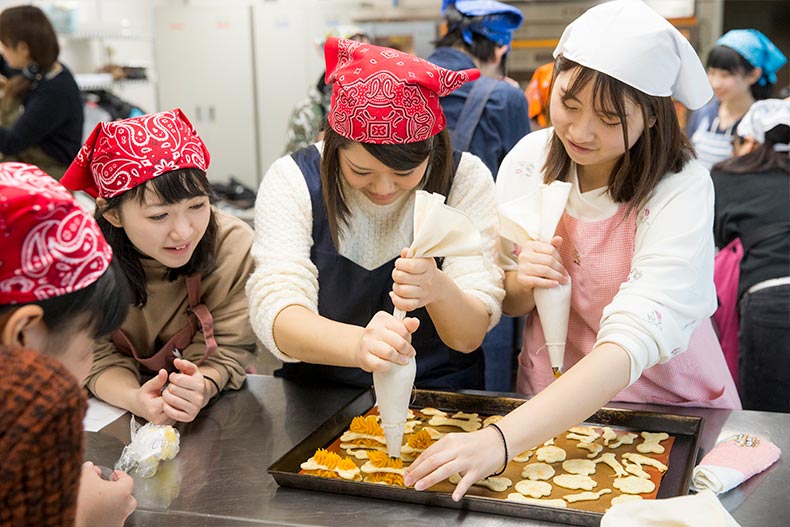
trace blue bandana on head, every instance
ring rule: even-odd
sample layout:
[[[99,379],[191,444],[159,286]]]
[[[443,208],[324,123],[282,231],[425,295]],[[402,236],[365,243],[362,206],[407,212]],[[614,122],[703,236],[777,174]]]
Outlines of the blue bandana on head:
[[[731,30],[717,40],[715,44],[731,48],[744,57],[752,66],[762,68],[763,74],[757,83],[764,87],[767,83],[775,84],[777,79],[775,72],[781,68],[787,61],[785,55],[760,31],[752,29],[744,29],[742,30]]]
[[[466,17],[474,19],[462,27],[463,40],[471,46],[474,32],[492,41],[499,46],[509,45],[512,39],[512,33],[522,24],[523,16],[520,10],[513,6],[493,0],[443,0],[441,11],[443,15],[449,6],[454,6],[457,11]]]

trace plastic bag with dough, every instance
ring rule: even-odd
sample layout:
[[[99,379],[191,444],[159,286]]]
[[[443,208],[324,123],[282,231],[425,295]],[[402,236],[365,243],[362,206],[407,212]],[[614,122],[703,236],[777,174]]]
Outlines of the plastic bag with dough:
[[[151,423],[140,426],[132,415],[130,427],[131,443],[125,446],[119,459],[114,468],[129,473],[133,468],[138,476],[142,478],[149,478],[156,474],[160,461],[166,461],[174,458],[180,450],[180,433],[170,425],[158,425]]]

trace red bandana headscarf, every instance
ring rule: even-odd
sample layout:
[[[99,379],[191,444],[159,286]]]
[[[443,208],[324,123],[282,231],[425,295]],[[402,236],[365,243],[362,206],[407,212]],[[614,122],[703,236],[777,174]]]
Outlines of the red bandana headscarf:
[[[27,303],[53,298],[85,288],[98,280],[111,263],[112,251],[92,216],[79,207],[70,193],[55,180],[35,166],[19,163],[0,163],[0,245],[3,249],[0,258],[0,305]]]
[[[184,168],[197,168],[205,172],[210,162],[209,152],[193,126],[180,109],[112,122],[102,122],[97,125],[61,179],[62,184],[72,190],[82,190],[95,197],[111,198],[165,173]]]
[[[328,120],[333,130],[344,137],[363,143],[386,144],[402,144],[422,141],[435,135],[445,128],[446,120],[438,98],[447,95],[467,82],[479,78],[480,72],[476,69],[457,71],[447,70],[424,60],[396,50],[344,39],[329,38],[324,47],[326,66],[326,84],[334,84]]]

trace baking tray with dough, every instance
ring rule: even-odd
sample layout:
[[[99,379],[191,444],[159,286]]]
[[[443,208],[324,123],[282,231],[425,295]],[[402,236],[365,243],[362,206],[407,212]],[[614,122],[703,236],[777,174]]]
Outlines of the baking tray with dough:
[[[418,492],[414,489],[365,481],[367,473],[353,479],[322,477],[306,473],[301,467],[320,447],[347,457],[349,451],[340,447],[340,437],[347,431],[353,417],[375,414],[373,390],[361,394],[268,468],[279,485],[313,490],[396,500],[581,525],[597,525],[614,498],[623,494],[620,483],[625,480],[643,484],[647,475],[655,490],[639,489],[638,495],[645,499],[669,497],[687,493],[702,426],[702,418],[604,407],[576,428],[555,438],[552,446],[567,453],[565,460],[538,460],[538,444],[526,461],[510,461],[504,475],[512,483],[503,491],[475,485],[461,502],[452,502],[451,495],[454,485],[446,480],[426,491]],[[425,426],[432,416],[421,414],[424,408],[438,409],[452,416],[458,412],[478,415],[481,422],[488,416],[504,415],[523,403],[523,399],[493,396],[481,393],[456,393],[414,389],[411,406],[415,419],[421,421],[415,431]],[[554,473],[539,484],[530,483],[524,468],[538,463],[550,465]],[[643,446],[647,441],[642,432],[647,436],[663,433],[670,437],[658,436],[663,453],[652,452]],[[507,499],[509,495],[519,494],[527,495],[534,493],[547,502],[515,502]],[[590,472],[590,464],[579,461],[563,463],[573,459],[593,461],[595,471],[585,477],[574,477],[571,473]],[[427,426],[441,433],[462,431],[457,426]],[[633,443],[609,449],[623,436],[628,438],[635,435]],[[600,453],[576,446],[583,442],[601,445]],[[575,501],[570,495],[592,498],[587,492],[597,492],[598,499]],[[573,485],[575,479],[581,480],[578,489],[565,488],[556,482]],[[369,461],[350,456],[360,468]],[[551,454],[551,447],[539,454]],[[668,467],[665,471],[658,470],[662,464]],[[563,501],[565,508],[555,507]],[[617,471],[624,477],[614,477]],[[585,441],[586,436],[595,438]]]

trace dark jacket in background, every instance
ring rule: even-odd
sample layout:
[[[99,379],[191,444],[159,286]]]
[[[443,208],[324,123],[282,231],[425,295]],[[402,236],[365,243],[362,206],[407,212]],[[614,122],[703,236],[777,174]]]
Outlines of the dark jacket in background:
[[[502,159],[517,142],[530,131],[530,125],[527,102],[523,91],[502,80],[498,84],[489,97],[479,123],[472,137],[472,141],[468,151],[477,156],[485,163],[495,179]],[[439,47],[426,59],[434,64],[454,71],[458,71],[476,67],[471,57],[462,51],[448,47]],[[439,100],[446,116],[448,129],[454,129],[459,119],[463,106],[477,80],[464,85]]]

